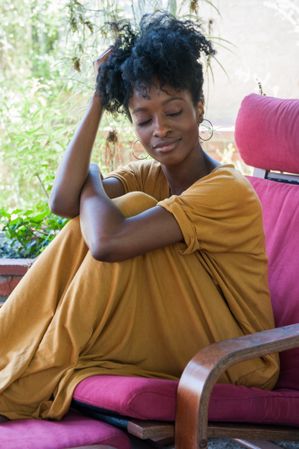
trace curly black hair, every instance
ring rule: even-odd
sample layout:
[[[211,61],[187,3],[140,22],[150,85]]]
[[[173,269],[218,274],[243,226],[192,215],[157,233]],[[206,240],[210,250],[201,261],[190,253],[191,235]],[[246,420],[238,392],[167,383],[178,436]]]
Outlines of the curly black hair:
[[[125,112],[130,119],[128,104],[134,89],[139,90],[145,97],[152,83],[158,81],[161,88],[168,85],[178,90],[189,90],[195,105],[203,96],[203,70],[202,65],[199,61],[202,52],[209,56],[215,53],[211,43],[202,33],[200,26],[188,20],[184,21],[177,19],[166,11],[144,15],[140,22],[139,30],[134,30],[129,22],[125,21],[110,24],[118,36],[113,46],[111,55],[101,67],[98,74],[96,88],[102,99],[104,108],[111,112]]]

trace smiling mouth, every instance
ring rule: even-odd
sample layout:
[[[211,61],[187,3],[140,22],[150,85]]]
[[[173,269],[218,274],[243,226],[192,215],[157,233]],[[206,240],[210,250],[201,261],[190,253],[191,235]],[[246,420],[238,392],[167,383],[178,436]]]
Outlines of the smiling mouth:
[[[162,142],[152,146],[153,149],[161,153],[166,153],[174,150],[177,145],[180,141],[182,139],[178,139],[178,140],[171,142]]]

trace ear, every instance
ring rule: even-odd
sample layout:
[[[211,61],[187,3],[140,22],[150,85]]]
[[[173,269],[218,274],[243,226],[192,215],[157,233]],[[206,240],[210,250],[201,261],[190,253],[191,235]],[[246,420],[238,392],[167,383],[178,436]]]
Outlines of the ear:
[[[204,114],[204,101],[200,99],[196,105],[196,112],[198,126],[203,120]]]

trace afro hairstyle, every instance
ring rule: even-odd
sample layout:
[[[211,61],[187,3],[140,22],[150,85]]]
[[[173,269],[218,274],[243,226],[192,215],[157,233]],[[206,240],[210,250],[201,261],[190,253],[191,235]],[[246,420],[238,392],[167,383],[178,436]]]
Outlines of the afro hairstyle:
[[[160,88],[167,85],[177,90],[189,90],[194,104],[203,98],[203,69],[202,64],[199,60],[203,52],[207,56],[215,55],[215,51],[210,43],[202,33],[199,25],[188,20],[184,21],[178,19],[166,12],[160,12],[144,15],[140,22],[139,29],[135,30],[127,20],[109,24],[118,35],[109,57],[100,68],[97,76],[96,89],[102,100],[103,107],[110,112],[125,112],[130,119],[128,104],[134,90],[140,91],[146,98],[149,89],[152,84],[158,81]]]

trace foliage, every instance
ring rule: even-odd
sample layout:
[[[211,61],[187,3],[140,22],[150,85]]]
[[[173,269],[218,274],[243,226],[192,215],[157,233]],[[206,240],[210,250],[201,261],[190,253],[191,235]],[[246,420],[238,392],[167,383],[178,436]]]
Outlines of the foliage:
[[[33,258],[39,255],[42,251],[53,239],[66,222],[67,220],[50,213],[47,203],[40,202],[32,209],[25,210],[15,209],[10,213],[1,208],[0,213],[0,222],[3,227],[6,239],[0,245],[0,257],[3,255],[18,258]]]
[[[74,70],[80,73],[82,79],[88,80],[90,73],[90,57],[95,59],[100,51],[104,50],[115,40],[115,36],[113,28],[107,27],[107,22],[111,22],[123,19],[128,19],[137,26],[143,14],[159,10],[166,10],[170,12],[174,15],[186,19],[191,19],[196,22],[200,23],[206,35],[211,38],[213,21],[204,19],[201,15],[201,7],[203,3],[210,5],[220,15],[219,11],[211,0],[125,0],[121,2],[117,0],[86,1],[70,0],[67,2],[68,16],[67,20],[70,25],[70,32],[72,36],[72,54],[71,58]],[[227,46],[229,43],[219,38],[213,38],[216,46]],[[207,66],[210,67],[210,61],[206,60]],[[88,47],[89,52],[85,51]]]
[[[0,106],[1,117],[0,121],[1,144],[1,162],[4,180],[0,187],[0,199],[2,204],[6,204],[11,207],[21,207],[39,200],[50,190],[59,157],[71,136],[70,122],[65,105],[63,105],[65,94],[61,91],[50,81],[41,83],[38,79],[25,80],[22,86],[13,95],[11,90],[2,91],[3,102]],[[7,201],[7,193],[10,197],[10,202]]]
[[[11,254],[15,251],[24,257],[37,255],[62,225],[61,219],[50,214],[46,202],[61,154],[68,145],[77,123],[86,107],[87,100],[93,91],[94,77],[92,62],[116,37],[108,31],[107,22],[127,18],[136,23],[144,13],[160,9],[167,9],[175,15],[203,22],[200,16],[200,6],[203,2],[213,5],[209,0],[114,0],[13,0],[0,3],[1,26],[0,33],[0,141],[0,230],[4,225],[6,236],[11,240],[5,244],[6,250]],[[131,159],[131,151],[134,147],[134,137],[128,122],[122,117],[112,117],[105,114],[93,153],[93,162],[99,162],[106,173]],[[208,20],[205,24],[207,35],[211,34],[211,25]]]
[[[13,0],[0,4],[1,23],[0,38],[0,96],[2,100],[0,104],[0,204],[9,208],[29,206],[49,192],[61,154],[67,145],[94,86],[94,74],[92,70],[92,61],[116,37],[108,33],[107,21],[118,20],[125,17],[137,22],[143,13],[163,8],[170,10],[173,14],[193,17],[199,20],[200,4],[204,2],[211,4],[210,0],[125,0],[121,2],[114,0],[55,0]],[[103,140],[110,134],[108,130],[99,138],[97,147],[106,153],[112,146]],[[116,127],[122,131],[125,127],[123,120],[113,120]],[[95,151],[96,159],[107,161],[106,155]],[[120,145],[124,148],[128,146],[126,141],[118,137]],[[108,170],[116,165],[111,161],[106,165]],[[113,119],[107,118],[106,124]],[[131,132],[125,130],[126,136]],[[133,138],[131,133],[129,140]]]

